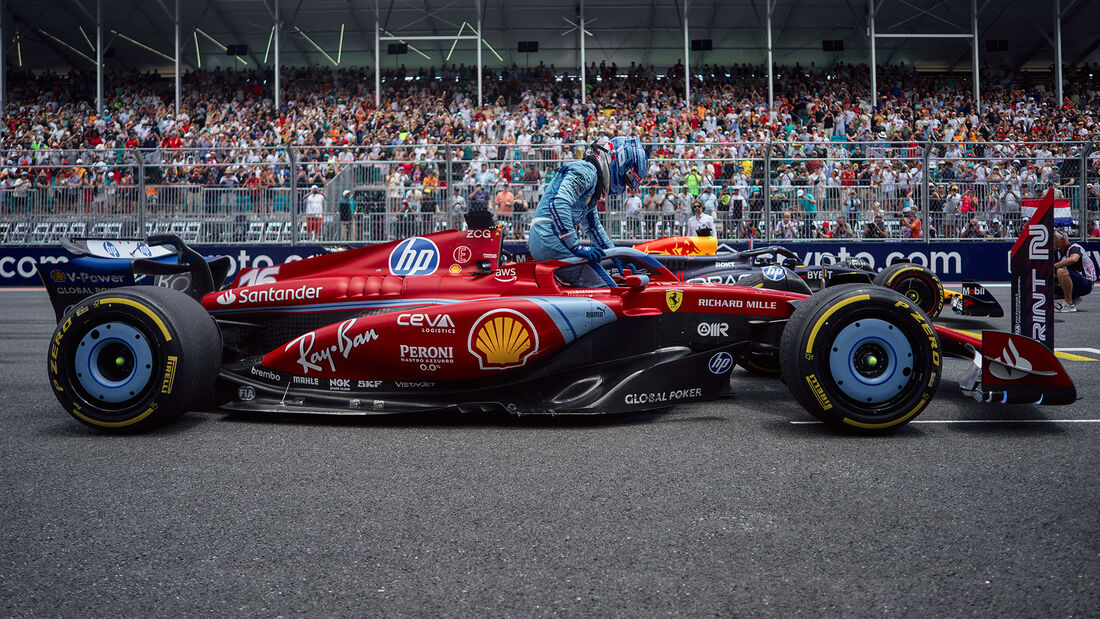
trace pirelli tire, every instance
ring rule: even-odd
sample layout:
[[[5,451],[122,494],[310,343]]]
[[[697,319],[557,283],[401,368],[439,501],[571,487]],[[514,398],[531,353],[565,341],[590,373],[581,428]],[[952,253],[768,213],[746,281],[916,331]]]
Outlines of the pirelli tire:
[[[785,327],[780,346],[780,358],[784,380],[795,399],[811,414],[829,426],[860,433],[878,433],[893,430],[915,418],[931,401],[939,385],[942,370],[941,347],[938,336],[928,316],[909,299],[887,288],[863,284],[848,284],[829,288],[806,299],[795,311]]]
[[[779,378],[781,373],[779,354],[778,351],[751,351],[742,355],[738,362],[739,365],[748,372],[757,376],[769,378]]]
[[[933,320],[939,317],[944,307],[944,288],[937,275],[925,267],[914,263],[898,263],[890,266],[875,275],[874,284],[892,289],[913,301]]]
[[[149,286],[120,287],[88,297],[72,307],[62,318],[51,339],[47,360],[47,367],[51,388],[62,407],[79,421],[104,432],[122,433],[146,430],[171,421],[186,411],[206,404],[215,382],[221,359],[221,338],[219,329],[207,311],[191,297],[172,289]]]

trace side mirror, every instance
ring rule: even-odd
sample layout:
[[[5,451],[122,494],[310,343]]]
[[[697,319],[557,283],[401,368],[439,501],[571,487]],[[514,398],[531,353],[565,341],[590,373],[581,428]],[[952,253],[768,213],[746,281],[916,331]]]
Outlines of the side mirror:
[[[639,289],[643,288],[648,284],[649,280],[648,276],[636,275],[625,276],[622,281],[624,287],[632,289]]]

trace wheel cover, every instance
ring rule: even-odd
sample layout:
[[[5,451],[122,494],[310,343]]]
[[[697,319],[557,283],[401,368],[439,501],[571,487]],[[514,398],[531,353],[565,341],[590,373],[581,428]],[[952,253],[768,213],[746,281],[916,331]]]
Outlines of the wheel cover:
[[[934,307],[935,301],[933,293],[933,288],[927,281],[920,277],[914,276],[903,278],[895,284],[894,289],[918,305],[921,309],[927,313]]]
[[[107,322],[90,329],[77,344],[73,359],[73,370],[79,384],[93,402],[117,404],[130,400],[138,396],[146,389],[153,374],[153,353],[145,334],[131,326],[121,322]]]
[[[881,319],[868,318],[855,321],[845,326],[836,336],[829,349],[828,357],[830,372],[838,390],[845,396],[862,406],[883,404],[903,393],[913,376],[914,360],[914,349],[900,329]]]

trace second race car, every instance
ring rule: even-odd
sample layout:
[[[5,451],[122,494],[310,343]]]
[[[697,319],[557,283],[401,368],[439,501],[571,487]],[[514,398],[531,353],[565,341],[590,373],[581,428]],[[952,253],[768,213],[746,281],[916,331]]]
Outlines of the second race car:
[[[795,252],[780,246],[770,246],[741,251],[718,252],[715,237],[669,237],[634,245],[636,249],[661,256],[660,260],[682,280],[692,282],[714,282],[795,291],[809,294],[836,285],[848,283],[874,284],[891,288],[911,299],[931,318],[938,318],[945,307],[950,307],[956,316],[984,317],[1002,317],[1004,312],[998,301],[980,284],[972,280],[963,280],[961,292],[945,289],[937,275],[926,267],[909,261],[898,261],[876,272],[862,259],[834,260],[831,264],[810,266],[804,264]],[[765,268],[780,265],[781,270]]]

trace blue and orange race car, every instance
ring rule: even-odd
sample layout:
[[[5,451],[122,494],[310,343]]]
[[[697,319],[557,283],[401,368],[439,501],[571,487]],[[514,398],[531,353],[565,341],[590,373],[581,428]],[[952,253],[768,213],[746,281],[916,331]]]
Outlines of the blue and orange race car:
[[[770,246],[741,251],[719,252],[715,237],[669,237],[634,245],[636,249],[659,256],[662,263],[685,281],[744,285],[802,292],[807,295],[837,285],[851,283],[874,284],[891,288],[912,300],[931,318],[936,319],[947,306],[958,316],[979,317],[1003,317],[1005,312],[997,300],[978,282],[964,279],[960,292],[945,289],[937,275],[926,267],[909,261],[899,260],[876,273],[865,261],[858,258],[835,260],[830,264],[811,266],[804,264],[795,252],[780,246]]]

